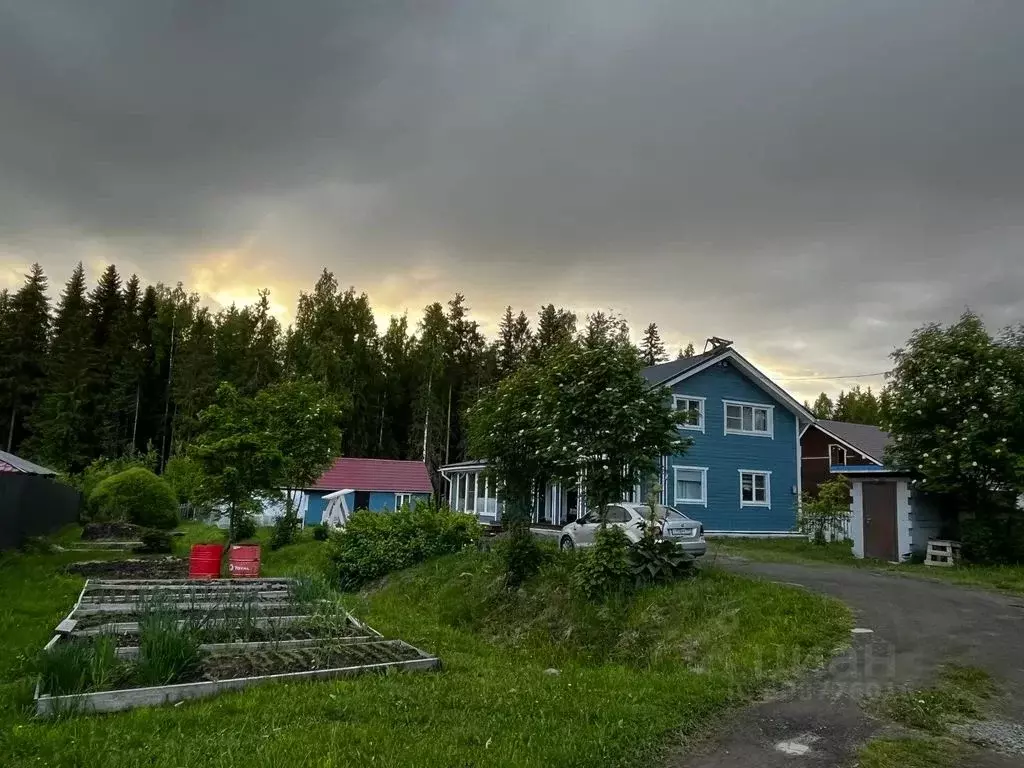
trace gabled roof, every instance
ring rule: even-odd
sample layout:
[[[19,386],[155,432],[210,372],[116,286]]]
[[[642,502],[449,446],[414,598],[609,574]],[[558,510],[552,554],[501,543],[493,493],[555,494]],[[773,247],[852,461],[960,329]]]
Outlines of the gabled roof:
[[[641,375],[653,386],[660,385],[723,353],[727,349],[716,349],[705,353],[679,359],[647,367],[641,371]]]
[[[346,489],[357,491],[405,492],[432,493],[433,487],[425,464],[418,461],[354,458],[337,458],[333,464],[312,486],[312,490],[334,491]]]
[[[880,465],[883,463],[885,448],[891,439],[890,434],[873,425],[869,425],[827,420],[817,420],[814,425],[830,436],[834,437],[847,446],[875,461]]]
[[[761,372],[734,349],[730,347],[722,347],[702,354],[646,368],[641,372],[645,379],[653,386],[672,386],[722,361],[729,360],[760,387],[798,417],[809,422],[814,422],[814,416],[795,399]]]
[[[50,476],[58,475],[56,471],[38,465],[7,452],[0,450],[0,472],[9,472]]]

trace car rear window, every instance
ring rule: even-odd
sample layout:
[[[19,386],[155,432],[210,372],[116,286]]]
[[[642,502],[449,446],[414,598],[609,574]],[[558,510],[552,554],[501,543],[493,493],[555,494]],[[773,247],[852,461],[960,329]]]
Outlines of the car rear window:
[[[688,517],[674,508],[658,505],[656,508],[658,518],[662,520],[668,519],[675,520],[690,520]]]

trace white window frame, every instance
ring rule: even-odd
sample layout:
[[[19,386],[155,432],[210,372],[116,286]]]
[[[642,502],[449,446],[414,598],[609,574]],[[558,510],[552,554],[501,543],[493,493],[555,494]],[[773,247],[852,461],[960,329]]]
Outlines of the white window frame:
[[[675,505],[685,505],[702,506],[707,507],[707,498],[708,494],[707,481],[708,467],[684,466],[673,466],[673,495]],[[682,499],[677,496],[678,486],[678,471],[686,471],[701,472],[701,499]]]
[[[830,466],[844,466],[848,465],[849,454],[845,446],[843,446],[837,443],[828,444],[828,461]],[[843,461],[838,463],[832,463],[832,454],[834,448],[842,451]]]
[[[699,406],[698,410],[699,416],[698,424],[679,424],[679,428],[686,430],[693,431],[705,432],[706,414],[705,397],[681,394],[677,395],[673,394],[673,407],[676,411],[680,410],[679,405],[681,401],[692,402],[696,402]]]
[[[740,507],[757,507],[771,509],[771,471],[744,469],[738,470],[739,476],[739,491]],[[748,502],[743,499],[743,476],[747,474],[751,475],[752,492],[756,495],[756,487],[754,483],[753,476],[763,476],[765,481],[765,501],[761,502],[753,500]]]
[[[412,504],[415,495],[411,492],[395,492],[395,506],[394,508],[396,511],[400,509],[403,503]]]
[[[774,439],[774,406],[765,404],[731,400],[723,400],[723,435],[741,435],[763,437]],[[728,409],[731,405],[742,408],[760,409],[766,411],[766,419],[767,431],[746,430],[740,429],[730,429],[728,425]],[[752,426],[756,421],[752,409]],[[741,411],[741,426],[742,424],[742,409]]]

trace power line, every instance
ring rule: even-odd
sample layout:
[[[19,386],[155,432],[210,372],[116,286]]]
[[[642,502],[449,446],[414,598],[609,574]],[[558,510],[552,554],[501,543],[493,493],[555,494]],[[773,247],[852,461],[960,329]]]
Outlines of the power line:
[[[776,377],[782,381],[806,381],[829,380],[837,380],[863,378],[882,376],[892,372],[890,371],[883,371],[881,372],[857,374],[838,376],[804,377]]]

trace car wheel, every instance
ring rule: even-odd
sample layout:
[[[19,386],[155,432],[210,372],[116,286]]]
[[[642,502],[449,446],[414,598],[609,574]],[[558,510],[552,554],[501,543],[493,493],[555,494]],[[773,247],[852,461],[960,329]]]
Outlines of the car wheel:
[[[563,536],[560,541],[560,550],[565,551],[570,551],[575,548],[575,544],[570,536]]]

